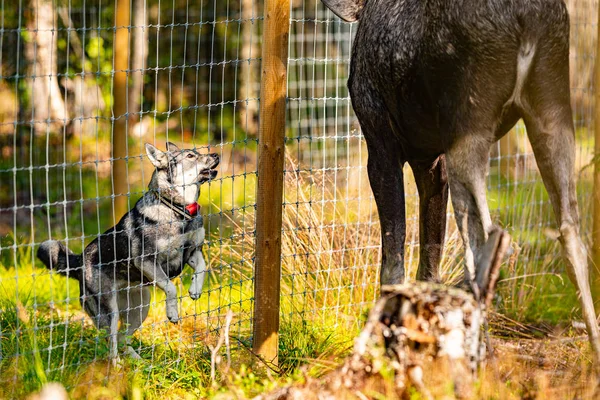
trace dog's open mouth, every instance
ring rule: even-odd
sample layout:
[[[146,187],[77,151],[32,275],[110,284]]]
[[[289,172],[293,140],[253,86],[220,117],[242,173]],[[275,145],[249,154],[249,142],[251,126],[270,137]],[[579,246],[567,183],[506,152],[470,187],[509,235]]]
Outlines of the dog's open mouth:
[[[220,160],[217,158],[213,160],[213,161],[209,167],[201,171],[200,170],[199,178],[199,182],[202,183],[209,181],[213,179],[217,176],[218,172],[216,168],[218,165]]]
[[[200,175],[201,179],[209,180],[214,179],[217,175],[218,171],[215,169],[206,169],[202,171],[201,171]]]

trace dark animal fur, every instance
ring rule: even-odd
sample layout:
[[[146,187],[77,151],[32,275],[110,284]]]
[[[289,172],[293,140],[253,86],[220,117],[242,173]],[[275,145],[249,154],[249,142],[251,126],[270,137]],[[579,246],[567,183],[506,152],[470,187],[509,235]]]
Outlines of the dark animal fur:
[[[450,186],[456,218],[465,246],[466,280],[471,281],[475,275],[475,266],[490,232],[494,229],[485,197],[485,179],[491,145],[508,132],[519,119],[523,119],[546,187],[558,221],[569,274],[580,292],[583,312],[597,360],[600,355],[600,341],[589,287],[586,250],[579,236],[578,217],[574,178],[574,132],[570,104],[569,71],[569,19],[564,2],[556,0],[323,0],[336,14],[347,20],[359,20],[351,58],[351,72],[348,84],[353,106],[361,125],[369,151],[368,171],[380,218],[382,234],[381,284],[404,282],[405,209],[402,167],[407,161],[413,170],[420,195],[420,260],[417,279],[437,279],[444,238],[448,190]]]
[[[167,294],[167,316],[173,323],[178,320],[176,290],[170,280],[180,275],[186,262],[196,269],[189,294],[194,298],[199,298],[205,270],[202,248],[204,233],[202,216],[185,217],[180,213],[184,206],[197,200],[200,184],[214,177],[219,158],[216,154],[202,155],[191,149],[179,150],[175,145],[168,143],[169,152],[165,153],[147,144],[148,155],[156,167],[147,192],[117,224],[92,241],[81,255],[74,254],[59,241],[47,241],[41,244],[37,253],[40,260],[50,269],[79,281],[82,306],[98,328],[105,329],[111,334],[111,358],[117,358],[117,331],[120,318],[122,334],[118,341],[126,340],[142,323],[148,313],[150,293],[146,285],[155,284]],[[133,349],[127,349],[134,356]]]

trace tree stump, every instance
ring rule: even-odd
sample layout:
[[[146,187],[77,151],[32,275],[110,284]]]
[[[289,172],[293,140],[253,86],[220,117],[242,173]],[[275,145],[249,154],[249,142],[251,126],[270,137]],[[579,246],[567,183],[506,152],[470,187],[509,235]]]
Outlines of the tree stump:
[[[491,234],[484,253],[477,267],[477,277],[470,291],[428,282],[420,282],[383,286],[381,290],[381,297],[370,312],[366,325],[355,341],[353,354],[347,358],[341,367],[318,380],[310,379],[301,387],[289,386],[269,395],[259,396],[258,399],[327,399],[346,398],[350,395],[360,398],[370,397],[364,394],[373,391],[389,396],[401,397],[410,395],[408,390],[411,386],[427,398],[432,397],[425,383],[434,380],[451,380],[456,397],[467,398],[472,396],[471,390],[476,371],[486,356],[485,334],[482,328],[485,324],[486,308],[490,306],[501,262],[510,242],[510,235],[498,229]]]

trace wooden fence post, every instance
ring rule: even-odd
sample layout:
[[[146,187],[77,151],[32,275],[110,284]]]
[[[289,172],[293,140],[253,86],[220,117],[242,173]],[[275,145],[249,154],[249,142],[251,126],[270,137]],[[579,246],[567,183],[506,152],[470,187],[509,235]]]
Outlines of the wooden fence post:
[[[594,101],[595,99],[594,129],[595,133],[594,164],[593,211],[592,246],[592,258],[593,262],[591,266],[592,276],[591,275],[592,286],[591,284],[592,293],[597,300],[600,295],[600,4],[598,4],[597,25],[596,53],[595,58]]]
[[[277,365],[280,293],[281,243],[283,186],[284,148],[286,101],[288,45],[290,6],[289,0],[265,0],[264,11],[261,74],[258,157],[258,179],[256,221],[256,245],[255,268],[253,350],[266,361]]]
[[[594,83],[594,184],[594,195],[593,199],[594,205],[593,211],[592,240],[592,258],[593,262],[591,266],[592,274],[592,293],[597,300],[600,293],[600,4],[598,4],[598,10],[597,29],[598,35],[596,38],[596,57]]]
[[[592,227],[592,258],[593,262],[591,266],[592,274],[592,293],[597,300],[600,295],[600,4],[598,4],[598,10],[597,29],[598,35],[596,38],[596,58],[594,82],[594,182],[594,211],[593,215],[594,221]]]
[[[118,119],[113,121],[112,154],[112,179],[114,200],[113,217],[115,224],[127,211],[127,199],[126,195],[128,190],[127,179],[127,118],[128,64],[129,50],[130,0],[117,0],[115,15],[115,36],[113,48],[114,60],[113,97],[113,117]]]

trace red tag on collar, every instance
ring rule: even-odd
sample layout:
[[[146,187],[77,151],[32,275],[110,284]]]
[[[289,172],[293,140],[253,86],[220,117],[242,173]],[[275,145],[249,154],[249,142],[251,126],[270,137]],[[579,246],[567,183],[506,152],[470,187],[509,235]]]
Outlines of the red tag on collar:
[[[198,203],[191,203],[193,204],[186,205],[185,208],[191,216],[196,216],[200,207]]]

